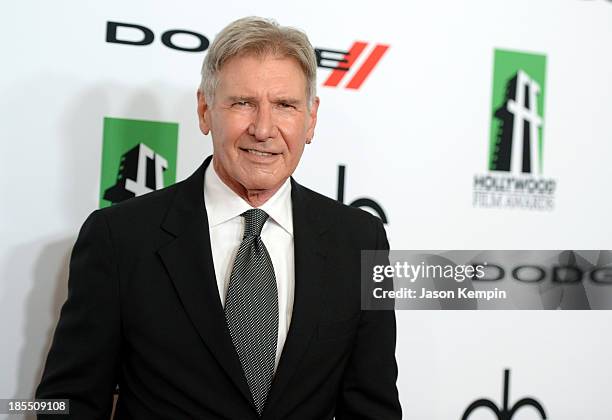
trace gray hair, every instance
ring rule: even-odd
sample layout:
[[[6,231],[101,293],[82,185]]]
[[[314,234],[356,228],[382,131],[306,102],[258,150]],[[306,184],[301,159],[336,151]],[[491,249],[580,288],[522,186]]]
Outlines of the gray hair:
[[[239,19],[226,26],[216,37],[210,46],[203,62],[201,73],[200,91],[204,94],[207,102],[212,105],[215,92],[219,82],[219,72],[226,61],[233,57],[244,54],[253,54],[262,57],[268,54],[294,58],[298,63],[303,71],[306,78],[306,88],[307,104],[310,109],[316,95],[316,77],[317,63],[314,50],[305,33],[300,30],[290,27],[281,26],[274,20],[251,16]]]

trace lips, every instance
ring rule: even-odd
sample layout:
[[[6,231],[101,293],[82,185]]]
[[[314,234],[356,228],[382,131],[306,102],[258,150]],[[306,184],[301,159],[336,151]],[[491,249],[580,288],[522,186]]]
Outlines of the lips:
[[[280,154],[278,153],[266,152],[254,149],[251,149],[241,148],[241,150],[257,156],[268,157],[274,156]]]

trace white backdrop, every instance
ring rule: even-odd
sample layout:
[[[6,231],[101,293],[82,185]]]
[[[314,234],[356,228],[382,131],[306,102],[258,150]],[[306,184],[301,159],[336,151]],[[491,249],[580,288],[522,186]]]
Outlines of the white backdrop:
[[[212,150],[210,138],[198,132],[194,98],[203,54],[170,50],[159,41],[162,31],[184,28],[212,38],[226,23],[246,15],[266,16],[306,31],[315,47],[346,50],[357,40],[391,46],[359,90],[321,86],[332,70],[319,68],[319,120],[314,141],[307,149],[295,177],[300,182],[335,199],[338,165],[346,165],[345,202],[368,196],[383,206],[389,220],[387,231],[393,249],[612,249],[612,200],[607,190],[612,174],[609,158],[612,154],[610,111],[612,107],[612,2],[602,0],[467,0],[348,2],[182,1],[6,2],[0,7],[2,19],[1,136],[0,296],[2,344],[0,351],[0,398],[32,397],[66,291],[68,257],[81,223],[99,204],[103,118],[112,117],[175,122],[179,124],[177,180],[186,178]],[[610,419],[612,370],[609,360],[611,312],[594,312],[398,312],[399,389],[406,419],[459,419],[468,405],[478,398],[490,398],[501,407],[503,369],[511,369],[510,404],[528,395],[542,403],[550,419]],[[554,211],[472,208],[472,176],[487,171],[494,52],[496,48],[540,53],[547,56],[544,144],[546,176],[558,181]],[[108,20],[150,27],[157,37],[151,45],[139,47],[104,42]],[[514,420],[540,419],[534,410],[526,408],[515,415]],[[486,410],[475,412],[469,420],[496,418]]]

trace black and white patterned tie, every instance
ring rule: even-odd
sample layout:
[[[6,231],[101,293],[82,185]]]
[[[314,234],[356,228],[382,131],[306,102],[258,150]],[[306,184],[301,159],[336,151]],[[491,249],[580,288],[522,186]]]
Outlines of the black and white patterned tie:
[[[278,294],[273,265],[268,252],[260,236],[262,228],[269,216],[264,210],[252,209],[241,214],[245,219],[244,235],[236,256],[230,278],[225,304],[225,315],[227,324],[257,410],[261,416],[274,374],[278,329]]]

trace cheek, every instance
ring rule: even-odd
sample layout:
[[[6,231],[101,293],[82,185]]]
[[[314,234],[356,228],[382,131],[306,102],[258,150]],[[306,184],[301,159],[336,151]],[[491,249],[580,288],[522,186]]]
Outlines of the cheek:
[[[288,166],[295,168],[299,162],[303,152],[304,148],[304,142],[299,141],[295,140],[287,144],[288,149],[289,153],[289,159],[285,161]]]
[[[306,127],[302,121],[298,121],[290,124],[285,125],[283,132],[284,137],[287,148],[291,154],[299,156],[304,148],[305,144],[306,132]]]
[[[288,145],[287,145],[292,154],[300,153],[304,147],[305,141],[304,142],[304,137],[302,133],[297,134],[299,135],[294,135],[288,143]]]
[[[238,118],[224,118],[223,120],[219,120],[217,125],[214,128],[215,142],[217,146],[223,149],[227,152],[231,152],[232,150],[237,148],[237,144],[242,135],[245,133],[248,128],[248,124],[244,121]]]

